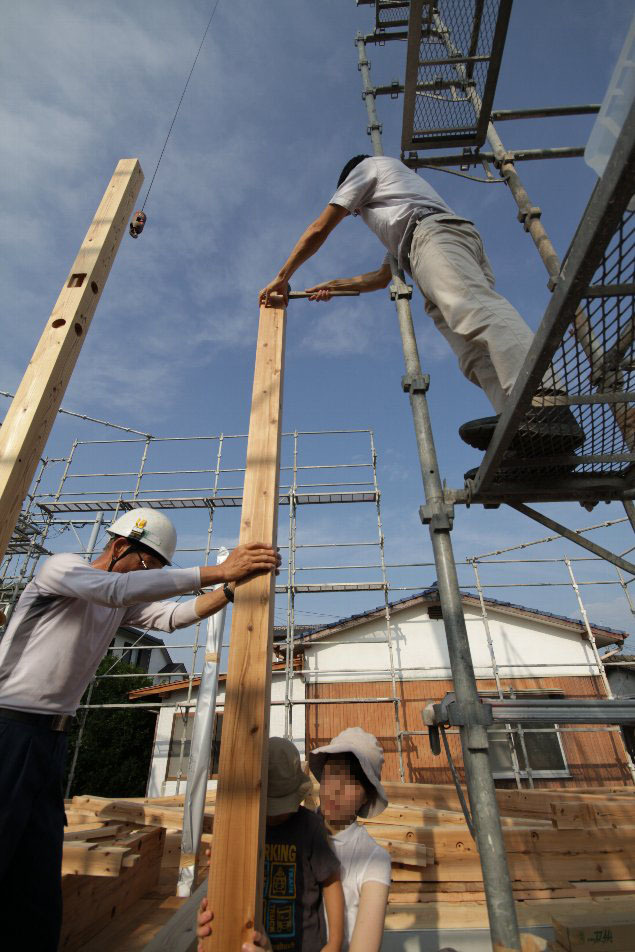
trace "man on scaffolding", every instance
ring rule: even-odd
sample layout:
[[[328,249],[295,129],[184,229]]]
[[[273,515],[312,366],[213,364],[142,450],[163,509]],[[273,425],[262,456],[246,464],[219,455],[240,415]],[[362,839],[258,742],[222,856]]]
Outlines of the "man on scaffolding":
[[[0,913],[4,937],[3,948],[32,948],[42,952],[57,952],[62,917],[61,876],[64,816],[63,781],[68,729],[82,697],[112,639],[121,624],[170,632],[188,626],[217,612],[233,599],[234,584],[251,576],[276,571],[281,561],[274,547],[258,543],[237,546],[221,565],[171,569],[177,536],[171,521],[159,511],[142,507],[125,513],[106,530],[111,537],[105,549],[92,564],[75,554],[57,554],[47,559],[21,596],[0,646]],[[160,600],[220,584],[224,586],[184,602]],[[16,931],[15,942],[7,938],[13,927]]]
[[[328,280],[309,289],[311,300],[328,301],[333,291],[351,290],[363,293],[387,287],[392,277],[390,258],[411,275],[425,299],[425,309],[456,355],[462,373],[485,392],[497,415],[467,422],[459,430],[462,440],[480,450],[486,449],[533,340],[533,333],[515,308],[494,290],[494,277],[479,234],[471,221],[455,215],[438,193],[421,177],[395,158],[357,155],[346,164],[339,177],[337,190],[319,217],[306,228],[275,278],[260,293],[261,303],[267,303],[270,294],[281,294],[287,303],[289,279],[300,266],[317,252],[333,229],[349,214],[359,215],[389,251],[379,269],[352,277]],[[582,443],[585,435],[566,406],[543,406],[562,392],[558,382],[548,370],[539,395],[541,406],[530,409],[512,445],[512,450],[536,454],[540,451],[569,452]]]

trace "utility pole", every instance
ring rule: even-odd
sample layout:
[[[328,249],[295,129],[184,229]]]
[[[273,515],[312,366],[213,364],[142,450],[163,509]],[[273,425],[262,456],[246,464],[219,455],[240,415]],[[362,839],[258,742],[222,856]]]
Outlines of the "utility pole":
[[[204,941],[205,952],[226,952],[239,949],[254,928],[261,928],[263,885],[265,810],[266,806],[275,583],[274,573],[256,577],[237,585],[233,609],[211,861],[208,891],[209,910],[214,914],[212,936]],[[276,545],[278,511],[283,372],[286,313],[285,308],[261,306],[241,517],[240,544],[257,541]]]
[[[4,554],[16,524],[24,500],[51,430],[130,217],[144,178],[138,159],[121,159],[118,164],[94,217],[9,409],[0,429],[0,559]]]

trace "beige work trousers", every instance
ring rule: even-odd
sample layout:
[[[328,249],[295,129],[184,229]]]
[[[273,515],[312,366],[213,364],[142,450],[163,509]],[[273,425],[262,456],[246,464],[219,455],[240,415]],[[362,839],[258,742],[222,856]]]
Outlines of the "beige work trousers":
[[[497,413],[501,412],[515,382],[533,339],[533,333],[522,317],[508,301],[494,290],[494,277],[479,234],[471,222],[441,212],[424,218],[415,229],[410,248],[411,275],[425,298],[425,309],[456,355],[462,372],[468,380],[482,388]]]

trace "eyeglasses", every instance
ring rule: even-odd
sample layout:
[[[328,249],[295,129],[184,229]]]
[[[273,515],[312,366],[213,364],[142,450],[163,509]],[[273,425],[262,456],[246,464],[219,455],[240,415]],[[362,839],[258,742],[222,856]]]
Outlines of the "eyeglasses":
[[[137,554],[144,570],[161,569],[164,565],[163,561],[162,563],[154,565],[152,564],[147,564],[144,557],[145,553],[140,552],[142,551],[137,550]],[[156,561],[159,562],[158,558]],[[147,558],[147,554],[145,557]]]

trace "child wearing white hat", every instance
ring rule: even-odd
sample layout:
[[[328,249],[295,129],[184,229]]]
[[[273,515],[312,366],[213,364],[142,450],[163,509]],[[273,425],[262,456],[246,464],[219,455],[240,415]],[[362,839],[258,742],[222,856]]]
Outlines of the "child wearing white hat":
[[[357,823],[357,817],[374,817],[387,807],[387,798],[379,780],[384,760],[383,751],[376,738],[359,727],[343,730],[326,746],[316,749],[309,754],[309,765],[320,786],[320,808],[331,836],[330,843],[340,863],[345,905],[345,936],[341,952],[379,952],[383,936],[385,914],[391,878],[391,861],[388,852],[376,844],[363,826]]]

